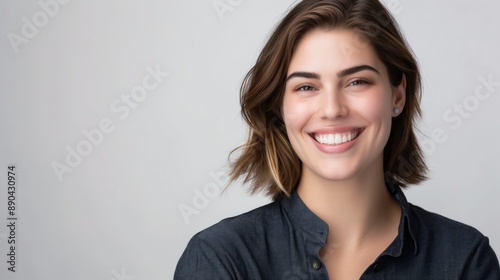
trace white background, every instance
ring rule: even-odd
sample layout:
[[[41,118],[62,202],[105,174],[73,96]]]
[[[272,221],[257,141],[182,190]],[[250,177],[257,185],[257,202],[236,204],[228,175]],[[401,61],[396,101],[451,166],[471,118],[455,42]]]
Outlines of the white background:
[[[178,259],[191,236],[226,217],[236,215],[268,202],[264,196],[249,196],[239,184],[215,197],[224,178],[221,172],[226,171],[228,153],[245,140],[246,129],[239,115],[239,86],[244,76],[254,62],[272,28],[291,4],[292,0],[267,1],[219,0],[231,6],[230,12],[218,13],[212,0],[168,1],[163,0],[127,1],[74,1],[57,5],[44,23],[43,9],[37,1],[0,1],[0,178],[0,279],[171,279]],[[480,79],[500,81],[500,38],[498,34],[500,1],[486,1],[385,0],[398,20],[420,63],[424,79],[422,139],[427,141],[426,154],[432,179],[407,191],[408,200],[427,209],[474,226],[489,237],[496,252],[500,253],[500,168],[500,129],[497,109],[500,105],[500,86],[479,89],[490,96],[479,101],[473,94],[481,84]],[[7,271],[8,236],[7,221],[7,167],[15,163],[17,182],[16,273]],[[74,150],[87,140],[81,130],[94,131],[105,118],[109,120],[114,129],[99,139],[86,156],[59,180],[52,165],[56,162],[66,165],[67,147]],[[148,76],[147,67],[169,73],[126,116],[111,106],[125,106],[120,97],[126,96]],[[39,27],[27,37],[22,33],[26,20],[32,23],[37,20]],[[436,128],[446,135],[441,144],[431,139]],[[462,116],[453,111],[455,105],[465,103],[468,112]],[[179,207],[198,211],[190,216],[182,216]],[[17,44],[11,42],[14,33],[25,39]],[[211,197],[204,200],[198,197],[204,190]],[[455,120],[443,118],[444,113]]]

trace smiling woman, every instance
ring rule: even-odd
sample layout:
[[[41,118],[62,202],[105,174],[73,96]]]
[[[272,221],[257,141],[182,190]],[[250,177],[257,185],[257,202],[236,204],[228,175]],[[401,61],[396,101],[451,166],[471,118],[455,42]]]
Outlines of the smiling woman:
[[[377,0],[303,0],[290,11],[276,28],[244,82],[241,91],[242,114],[250,128],[249,139],[240,147],[241,153],[232,165],[232,180],[243,176],[253,192],[265,191],[273,198],[274,202],[250,212],[220,222],[193,237],[178,264],[174,279],[441,279],[500,279],[500,267],[488,239],[474,228],[427,211],[408,203],[401,188],[424,181],[427,169],[414,133],[414,120],[420,116],[420,75],[417,63],[392,17]],[[401,168],[400,162],[410,162],[412,169]]]

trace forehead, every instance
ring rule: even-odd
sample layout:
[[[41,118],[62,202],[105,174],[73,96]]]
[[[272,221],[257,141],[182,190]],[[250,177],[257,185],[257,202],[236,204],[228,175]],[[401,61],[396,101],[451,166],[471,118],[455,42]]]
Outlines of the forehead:
[[[318,29],[314,29],[305,34],[298,44],[293,54],[288,71],[289,73],[298,70],[314,70],[329,69],[337,71],[343,69],[358,65],[365,64],[380,68],[384,68],[383,64],[378,57],[375,51],[366,38],[359,34],[353,31],[342,29],[334,29],[330,30]]]

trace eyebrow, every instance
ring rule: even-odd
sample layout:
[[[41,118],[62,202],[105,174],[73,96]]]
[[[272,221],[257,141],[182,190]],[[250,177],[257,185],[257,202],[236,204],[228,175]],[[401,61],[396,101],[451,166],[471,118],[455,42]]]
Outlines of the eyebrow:
[[[300,77],[302,78],[315,79],[319,80],[320,79],[320,75],[316,73],[310,72],[293,72],[287,77],[287,81],[293,78]]]
[[[359,65],[361,66],[356,66],[342,70],[338,72],[337,73],[337,77],[339,78],[356,73],[362,71],[367,70],[372,71],[378,74],[380,74],[378,70],[371,66],[367,65]],[[286,81],[290,80],[290,79],[298,77],[311,79],[315,79],[319,80],[320,79],[320,75],[316,73],[312,72],[293,72],[287,77]]]
[[[380,74],[378,70],[371,66],[367,65],[359,65],[361,66],[357,66],[349,68],[342,70],[337,73],[337,77],[341,78],[342,77],[356,73],[362,71],[367,70],[375,72],[375,73]]]

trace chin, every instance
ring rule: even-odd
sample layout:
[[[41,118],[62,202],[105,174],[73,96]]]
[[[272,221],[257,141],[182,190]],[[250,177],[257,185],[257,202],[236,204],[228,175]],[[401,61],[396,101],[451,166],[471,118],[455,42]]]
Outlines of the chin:
[[[330,181],[343,181],[351,179],[355,177],[359,173],[357,169],[358,168],[351,168],[344,166],[339,167],[337,166],[332,166],[328,168],[325,168],[325,166],[321,166],[323,167],[315,170],[310,170],[313,174],[315,176],[319,177],[318,179]]]
[[[345,181],[349,180],[355,177],[354,171],[353,173],[334,173],[330,172],[330,174],[325,174],[321,176],[323,180],[330,181],[334,182]]]

